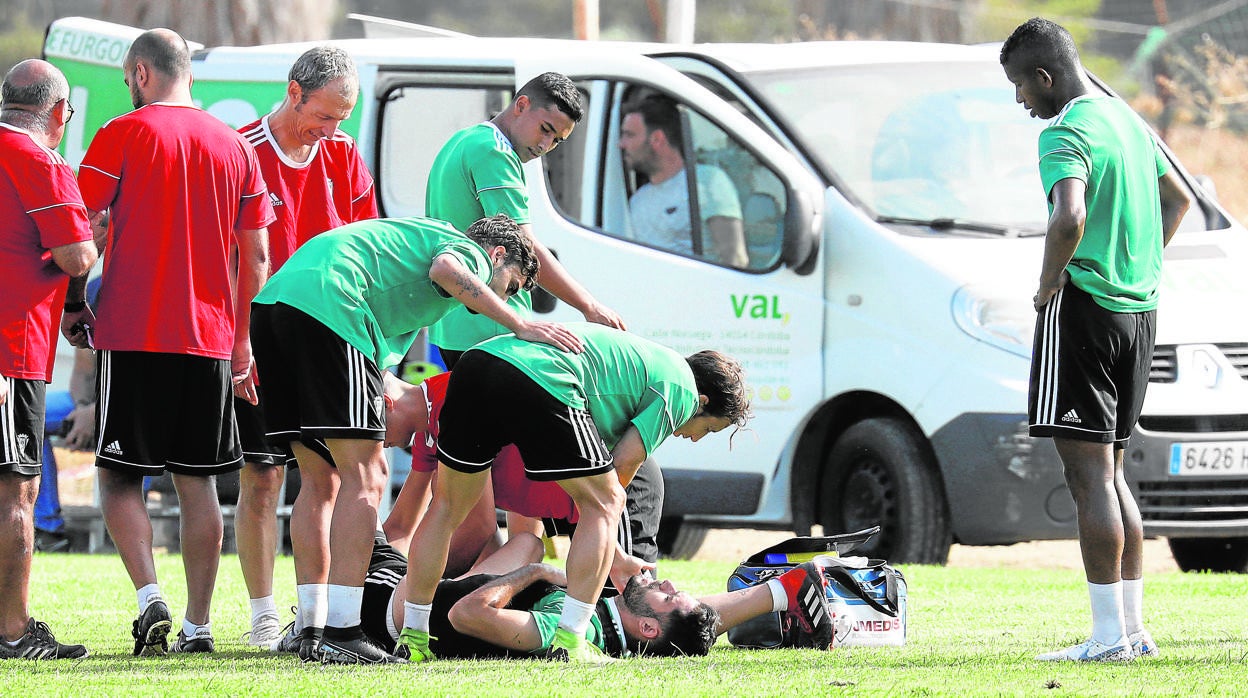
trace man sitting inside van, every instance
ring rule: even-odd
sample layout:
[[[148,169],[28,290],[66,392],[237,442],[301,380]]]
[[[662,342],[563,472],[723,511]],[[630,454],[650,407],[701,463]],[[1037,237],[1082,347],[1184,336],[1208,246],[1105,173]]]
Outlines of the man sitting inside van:
[[[677,105],[667,96],[652,94],[624,106],[619,143],[626,165],[649,179],[630,198],[630,211],[635,238],[640,242],[689,256],[694,256],[690,195],[680,115]],[[728,266],[743,268],[749,263],[746,247],[741,208],[735,186],[724,171],[712,165],[697,164],[694,172],[697,194],[696,202],[702,230],[708,232],[700,256]]]

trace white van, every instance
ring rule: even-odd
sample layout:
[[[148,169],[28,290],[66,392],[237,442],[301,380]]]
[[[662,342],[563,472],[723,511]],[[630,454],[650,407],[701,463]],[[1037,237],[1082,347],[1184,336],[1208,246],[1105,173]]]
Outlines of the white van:
[[[1029,439],[1025,411],[1030,347],[1046,210],[1036,162],[1036,138],[1044,123],[1027,117],[998,65],[996,48],[873,42],[689,46],[460,37],[369,39],[336,42],[356,57],[364,93],[347,129],[357,137],[377,178],[381,206],[387,216],[421,215],[428,164],[452,131],[495,115],[526,80],[548,69],[568,74],[584,90],[588,112],[570,139],[549,156],[527,164],[534,229],[577,279],[624,316],[631,330],[685,352],[710,347],[731,353],[746,365],[756,415],[749,430],[692,447],[673,438],[654,454],[666,477],[664,544],[680,553],[695,549],[706,527],[731,526],[836,531],[883,526],[868,553],[900,562],[944,562],[951,542],[984,545],[1075,536],[1075,510],[1051,441]],[[1126,455],[1126,467],[1150,535],[1167,536],[1182,568],[1248,568],[1248,287],[1248,236],[1170,155],[1196,202],[1167,251],[1157,349],[1145,412]],[[730,268],[693,254],[647,246],[633,239],[627,200],[636,183],[625,170],[617,143],[622,102],[646,90],[666,94],[681,104],[688,157],[726,171],[742,205],[750,258],[746,268]],[[44,52],[68,74],[78,114],[63,150],[79,161],[96,127],[130,105],[116,68],[135,29],[68,18],[50,26]],[[288,67],[310,44],[205,49],[194,56],[195,94],[205,107],[236,127],[267,111],[281,99]],[[555,303],[549,318],[576,319],[576,312]]]

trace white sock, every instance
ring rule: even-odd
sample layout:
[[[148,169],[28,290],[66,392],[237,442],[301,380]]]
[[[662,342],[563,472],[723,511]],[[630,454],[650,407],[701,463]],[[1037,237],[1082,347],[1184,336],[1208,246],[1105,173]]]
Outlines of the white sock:
[[[595,605],[582,602],[569,596],[565,596],[563,608],[558,626],[582,637],[589,625],[595,609]]]
[[[361,608],[364,589],[362,585],[357,587],[332,584],[328,584],[327,589],[328,612],[326,618],[326,625],[338,628],[349,628],[361,625]]]
[[[303,627],[325,628],[328,608],[327,595],[327,584],[301,584],[296,586],[299,612],[296,621],[296,632],[302,631]]]
[[[1093,620],[1092,639],[1107,645],[1114,645],[1125,638],[1123,611],[1123,587],[1121,582],[1106,584],[1096,584],[1088,582]]]
[[[404,618],[403,627],[428,633],[430,626],[429,621],[433,604],[417,604],[410,602],[404,602]]]
[[[1143,584],[1142,578],[1138,579],[1122,579],[1123,595],[1123,601],[1125,632],[1129,635],[1144,630],[1142,618]]]
[[[182,625],[182,630],[184,637],[191,638],[198,635],[205,636],[211,636],[210,623],[206,623],[202,625],[198,625],[184,618]]]
[[[253,598],[249,600],[251,612],[251,620],[253,627],[259,619],[265,616],[277,617],[277,612],[274,597],[271,595],[261,598]]]
[[[139,608],[139,613],[142,614],[151,603],[156,600],[163,600],[158,583],[153,583],[144,586],[137,590],[136,594]]]
[[[778,579],[772,578],[765,583],[771,593],[772,599],[772,612],[788,611],[788,596],[786,591]]]

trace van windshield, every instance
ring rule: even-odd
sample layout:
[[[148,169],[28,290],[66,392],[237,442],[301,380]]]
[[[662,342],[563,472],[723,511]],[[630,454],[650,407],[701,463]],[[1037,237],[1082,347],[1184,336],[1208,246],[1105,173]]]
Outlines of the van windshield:
[[[1022,230],[1044,230],[1047,212],[1036,160],[1038,135],[1047,122],[1032,118],[1015,101],[1013,88],[994,61],[865,65],[751,73],[747,77],[786,119],[825,172],[832,172],[879,217],[964,220]]]

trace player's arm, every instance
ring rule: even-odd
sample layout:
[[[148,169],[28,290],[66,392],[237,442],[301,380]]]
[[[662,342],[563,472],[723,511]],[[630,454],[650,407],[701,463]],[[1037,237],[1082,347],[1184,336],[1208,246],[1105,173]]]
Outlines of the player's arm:
[[[269,271],[268,240],[267,228],[236,230],[235,235],[238,251],[238,277],[235,296],[235,333],[231,364],[235,395],[254,404],[258,403],[255,374],[250,339],[250,318],[251,302],[267,280]]]
[[[707,220],[707,227],[709,231],[713,249],[714,259],[723,264],[736,268],[745,268],[749,263],[745,240],[743,224],[742,219],[726,216],[713,216]]]
[[[529,237],[539,262],[539,270],[536,281],[546,290],[582,313],[587,321],[605,325],[623,330],[627,329],[622,318],[613,310],[601,304],[581,285],[571,276],[555,256],[532,233],[532,225],[527,223],[520,226],[524,233]]]
[[[1191,201],[1172,168],[1166,174],[1159,178],[1159,191],[1162,217],[1163,245],[1168,245],[1178,228],[1179,224],[1190,207]]]
[[[1083,235],[1086,218],[1085,191],[1087,185],[1076,177],[1068,177],[1058,181],[1049,193],[1053,203],[1053,209],[1048,221],[1042,267],[1038,291],[1033,300],[1037,312],[1044,307],[1067,281],[1068,277],[1065,270],[1076,250]]]
[[[471,309],[494,320],[513,332],[521,339],[549,344],[564,350],[579,353],[583,348],[581,341],[578,337],[562,325],[557,323],[524,320],[508,307],[506,302],[477,277],[456,257],[450,254],[439,254],[432,262],[429,274],[431,280],[445,292]]]
[[[85,295],[88,275],[98,258],[99,250],[97,240],[77,242],[53,248],[50,251],[53,262],[64,272],[71,277],[66,294],[66,303],[72,305],[85,302]],[[61,332],[72,345],[81,349],[89,348],[90,342],[88,335],[95,323],[93,311],[88,305],[84,305],[80,310],[67,310],[63,313],[61,321]],[[88,210],[89,221],[94,221],[97,217],[104,218],[107,231],[106,217]]]
[[[559,585],[566,585],[566,578],[562,570],[543,563],[532,563],[513,572],[500,576],[460,599],[448,612],[448,619],[454,628],[460,632],[508,649],[533,652],[542,648],[542,638],[536,622],[528,611],[505,608],[518,593],[535,583],[543,581]]]

